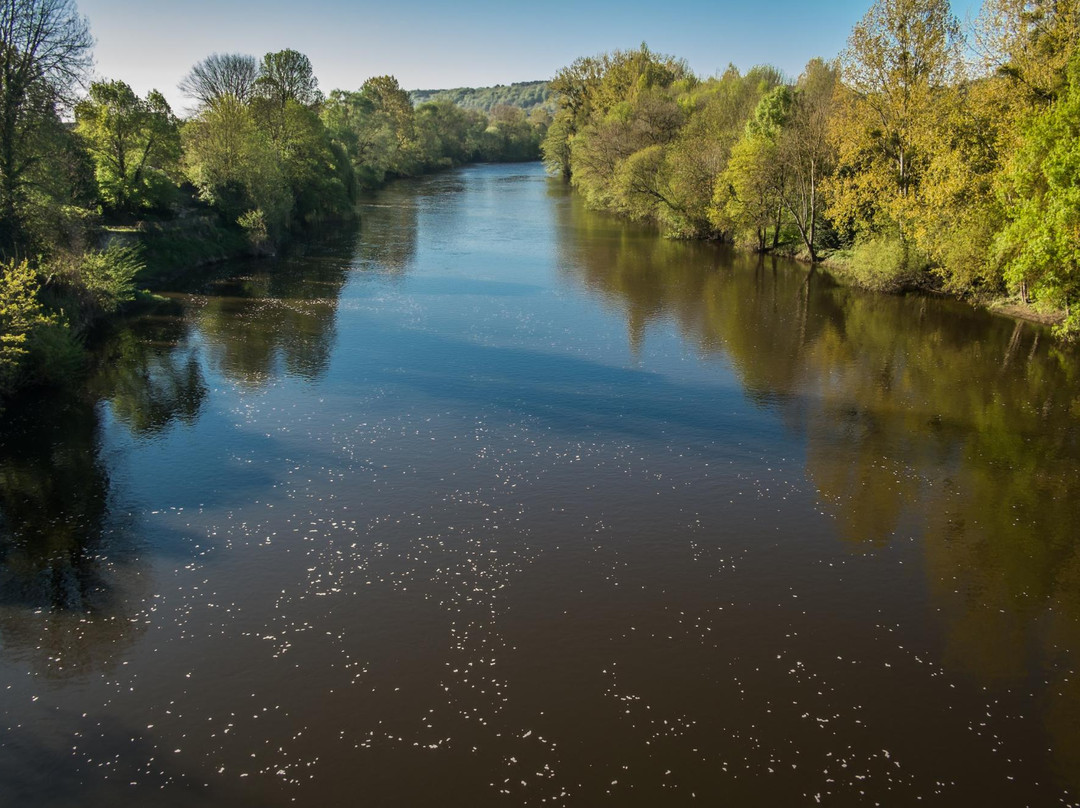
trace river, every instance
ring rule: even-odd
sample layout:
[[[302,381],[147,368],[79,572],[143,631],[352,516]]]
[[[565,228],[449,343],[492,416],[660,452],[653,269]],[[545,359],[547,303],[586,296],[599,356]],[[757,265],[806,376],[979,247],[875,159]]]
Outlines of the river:
[[[363,203],[361,224],[318,237],[275,262],[237,262],[121,330],[103,346],[99,368],[76,395],[41,395],[6,414],[0,448],[0,804],[41,806],[512,805],[1078,805],[1080,792],[1080,356],[1041,330],[946,300],[864,294],[804,266],[661,237],[594,212],[536,165],[480,166],[395,184]]]

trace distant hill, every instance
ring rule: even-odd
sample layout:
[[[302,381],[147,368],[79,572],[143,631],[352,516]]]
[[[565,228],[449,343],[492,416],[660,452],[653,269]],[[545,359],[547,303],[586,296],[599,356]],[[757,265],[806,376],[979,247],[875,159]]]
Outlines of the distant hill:
[[[439,90],[412,90],[409,95],[414,107],[426,102],[443,100],[450,101],[463,108],[481,110],[488,113],[495,106],[502,104],[520,107],[527,111],[535,107],[541,106],[554,110],[554,103],[546,81],[533,81],[479,88],[459,88]]]

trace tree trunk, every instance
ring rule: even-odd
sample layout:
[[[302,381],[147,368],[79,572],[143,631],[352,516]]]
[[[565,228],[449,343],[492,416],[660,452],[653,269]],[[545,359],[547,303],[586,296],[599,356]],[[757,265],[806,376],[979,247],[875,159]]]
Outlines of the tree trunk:
[[[781,198],[777,205],[775,224],[772,243],[772,249],[776,250],[779,245],[781,224],[782,217],[783,203]]]

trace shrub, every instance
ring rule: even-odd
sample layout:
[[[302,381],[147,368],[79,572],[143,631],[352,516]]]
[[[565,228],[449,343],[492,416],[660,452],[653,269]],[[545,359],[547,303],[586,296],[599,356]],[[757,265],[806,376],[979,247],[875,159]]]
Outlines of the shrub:
[[[24,367],[26,358],[29,352],[28,343],[32,334],[49,320],[38,298],[40,284],[36,273],[25,260],[20,263],[10,261],[0,265],[0,395],[13,389]]]
[[[895,291],[918,284],[923,278],[929,266],[928,260],[913,244],[894,233],[878,234],[855,244],[843,270],[855,283],[866,288],[879,291]]]

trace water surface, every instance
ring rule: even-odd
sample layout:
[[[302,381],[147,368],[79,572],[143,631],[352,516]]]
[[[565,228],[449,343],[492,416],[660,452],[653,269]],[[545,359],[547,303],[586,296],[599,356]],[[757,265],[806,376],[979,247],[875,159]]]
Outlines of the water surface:
[[[77,396],[40,398],[9,411],[0,444],[0,803],[37,806],[510,805],[1053,805],[1080,801],[1080,358],[1037,329],[948,301],[870,295],[839,287],[807,267],[673,241],[591,212],[536,166],[484,166],[396,184],[363,205],[361,226],[328,234],[277,262],[238,262],[158,314],[130,324],[105,347],[100,369]]]

